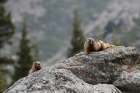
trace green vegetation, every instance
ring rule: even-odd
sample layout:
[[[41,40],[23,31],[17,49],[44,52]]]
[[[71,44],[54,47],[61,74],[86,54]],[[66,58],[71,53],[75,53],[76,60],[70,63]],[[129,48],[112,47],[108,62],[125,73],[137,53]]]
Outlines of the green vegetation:
[[[70,57],[77,53],[78,53],[82,50],[83,50],[85,39],[83,32],[80,25],[81,25],[79,16],[77,11],[74,11],[73,26],[73,28],[71,40],[70,42],[71,46],[68,50],[68,52],[67,56]]]
[[[6,87],[6,80],[3,76],[3,73],[0,72],[0,93],[2,93]]]
[[[0,5],[0,49],[2,47],[4,43],[8,41],[13,35],[15,31],[14,30],[14,26],[11,20],[11,14],[6,12],[4,6],[2,5]]]
[[[1,0],[0,3],[0,50],[2,50],[2,49],[5,44],[5,43],[9,42],[9,41],[14,34],[15,30],[14,24],[12,22],[11,17],[11,13],[8,13],[5,9],[4,5],[7,0]],[[3,57],[5,56],[0,56],[0,93],[2,93],[5,88],[7,87],[6,74],[7,70],[4,69],[5,66],[11,64],[13,64],[14,61],[7,56]]]
[[[17,54],[18,58],[17,65],[15,67],[15,76],[14,74],[13,79],[14,81],[18,80],[18,79],[28,75],[28,72],[31,67],[31,66],[33,62],[33,56],[31,54],[31,48],[30,44],[31,44],[28,38],[27,37],[27,33],[28,35],[27,30],[26,24],[24,21],[23,26],[23,28],[20,42],[19,47],[19,52]]]

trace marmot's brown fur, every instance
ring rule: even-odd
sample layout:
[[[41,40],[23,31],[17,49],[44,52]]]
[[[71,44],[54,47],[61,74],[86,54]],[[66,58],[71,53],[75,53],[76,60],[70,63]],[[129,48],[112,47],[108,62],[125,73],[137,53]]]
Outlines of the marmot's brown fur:
[[[105,50],[106,49],[114,46],[114,45],[107,43],[104,42],[100,40],[98,41],[92,38],[88,38],[85,43],[84,46],[84,50],[86,54],[89,54],[90,52],[97,51]]]
[[[37,71],[41,69],[41,65],[39,61],[35,62],[32,64],[31,70],[30,68],[29,74],[30,74]]]

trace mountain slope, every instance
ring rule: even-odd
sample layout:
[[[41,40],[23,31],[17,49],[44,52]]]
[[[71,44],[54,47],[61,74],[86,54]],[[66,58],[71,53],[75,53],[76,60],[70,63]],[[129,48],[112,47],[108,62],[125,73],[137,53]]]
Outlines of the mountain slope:
[[[133,17],[137,17],[139,16],[140,2],[139,0],[92,0],[9,0],[9,2],[7,3],[7,7],[11,12],[12,10],[13,20],[17,25],[22,21],[22,17],[26,17],[28,22],[29,31],[32,33],[33,39],[35,39],[38,41],[39,47],[41,51],[41,57],[45,60],[51,57],[64,47],[69,45],[68,44],[68,40],[69,40],[72,27],[71,22],[72,22],[73,10],[77,8],[79,11],[80,16],[82,20],[82,27],[87,34],[91,32],[92,34],[104,33],[102,29],[100,32],[96,29],[96,27],[100,27],[103,29],[110,21],[115,20],[114,22],[116,23],[121,21],[125,25],[122,25],[129,29],[134,25],[132,21]],[[117,36],[119,37],[119,33]]]
[[[83,25],[87,23],[91,20],[94,20],[94,13],[101,12],[104,7],[105,7],[109,0],[103,0],[105,1],[99,0],[58,0],[60,1],[56,0],[9,0],[9,1],[7,4],[8,9],[13,12],[12,13],[13,17],[13,21],[17,24],[22,21],[22,17],[26,17],[28,19],[27,23],[28,21],[29,28],[34,37],[37,38],[38,41],[40,45],[39,46],[41,50],[41,55],[45,60],[46,56],[48,58],[50,57],[58,51],[59,51],[59,49],[65,45],[65,41],[66,43],[69,39],[70,37],[71,25],[72,27],[71,23],[73,14],[73,10],[78,7],[80,14],[80,15],[82,19]]]

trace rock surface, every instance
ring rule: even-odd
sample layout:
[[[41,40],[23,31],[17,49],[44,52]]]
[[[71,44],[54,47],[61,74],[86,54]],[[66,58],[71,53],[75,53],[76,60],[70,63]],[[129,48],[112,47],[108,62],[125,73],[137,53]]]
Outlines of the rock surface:
[[[101,84],[95,85],[91,85],[86,83],[82,80],[78,78],[68,70],[64,69],[57,69],[59,70],[54,70],[50,72],[43,71],[43,70],[41,71],[28,76],[16,82],[12,87],[5,91],[5,93],[122,93],[121,91],[114,86],[113,85]]]
[[[121,76],[118,80],[114,82],[114,85],[121,89],[123,92],[128,93],[140,93],[140,71],[138,68],[137,70],[133,70],[130,72],[128,72],[124,71],[121,75]]]
[[[135,90],[140,90],[140,83],[138,83],[140,78],[139,70],[138,69],[140,68],[137,68],[140,63],[139,58],[139,54],[135,48],[133,47],[128,47],[119,46],[111,48],[110,48],[103,51],[95,52],[90,53],[92,54],[86,55],[82,52],[68,59],[64,60],[53,66],[48,68],[45,68],[26,77],[21,79],[4,92],[5,93],[123,93],[119,90],[120,88],[123,92],[128,93],[136,93]],[[130,73],[124,79],[124,74],[125,72]],[[116,85],[119,89],[115,87]],[[100,83],[104,83],[105,84],[100,84]]]
[[[86,82],[91,84],[106,83],[112,83],[119,78],[121,73],[124,71],[130,70],[129,69],[129,67],[132,66],[132,67],[140,63],[137,61],[139,58],[139,54],[136,50],[135,48],[131,47],[123,47],[119,46],[121,47],[116,47],[104,50],[105,51],[95,52],[94,52],[88,55],[86,55],[83,53],[78,54],[71,58],[62,62],[55,66],[55,68],[62,68],[71,70],[75,75]]]

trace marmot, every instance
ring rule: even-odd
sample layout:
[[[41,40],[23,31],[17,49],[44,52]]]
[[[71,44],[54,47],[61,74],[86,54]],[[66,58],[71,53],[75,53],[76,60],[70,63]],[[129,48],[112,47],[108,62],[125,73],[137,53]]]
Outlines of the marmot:
[[[31,68],[29,72],[29,74],[30,74],[37,71],[41,69],[41,65],[39,61],[37,61],[33,63]]]
[[[84,50],[86,54],[89,54],[90,52],[97,51],[105,50],[106,49],[114,46],[114,45],[107,43],[104,42],[100,40],[98,41],[92,38],[88,38],[85,43],[84,46]]]

